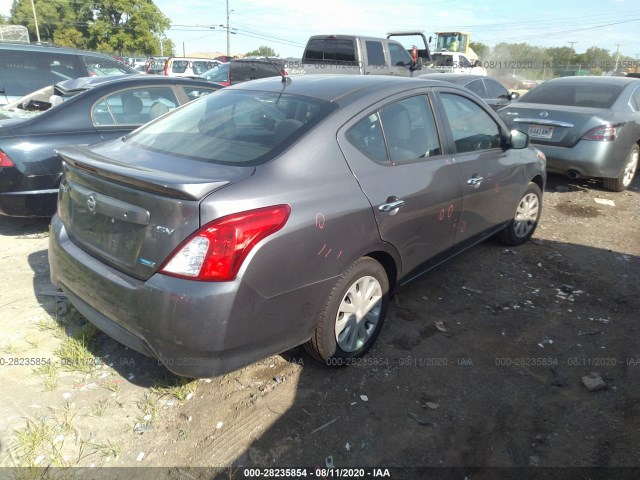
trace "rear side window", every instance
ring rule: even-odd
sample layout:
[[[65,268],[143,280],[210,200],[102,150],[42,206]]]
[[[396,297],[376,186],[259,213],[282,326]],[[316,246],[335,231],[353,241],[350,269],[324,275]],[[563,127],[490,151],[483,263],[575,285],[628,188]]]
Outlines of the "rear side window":
[[[382,43],[377,41],[366,41],[367,65],[383,66],[386,63],[385,60],[384,52]]]
[[[4,49],[0,49],[0,80],[6,96],[18,98],[44,87],[65,80],[86,76],[87,72],[79,56],[74,54],[55,52],[39,52]]]
[[[82,54],[81,56],[86,66],[90,76],[107,76],[111,75],[134,74],[138,73],[136,70],[125,64],[107,56],[103,56],[86,54]]]
[[[125,90],[108,96],[96,103],[92,109],[92,118],[95,126],[125,125],[137,126],[148,122],[174,109],[179,105],[171,87],[146,87],[142,88]]]
[[[399,163],[441,155],[441,149],[433,112],[427,97],[423,95],[418,95],[398,101],[384,107],[377,112],[370,115],[359,122],[347,132],[347,137],[354,146],[374,161]]]
[[[210,163],[254,165],[268,161],[281,152],[334,110],[337,106],[330,102],[294,95],[244,90],[221,90],[215,94],[190,103],[173,113],[133,133],[128,139],[135,144],[150,150]]]
[[[615,101],[624,86],[611,84],[590,84],[546,82],[523,95],[520,99],[521,102],[585,107],[600,108],[609,108]]]

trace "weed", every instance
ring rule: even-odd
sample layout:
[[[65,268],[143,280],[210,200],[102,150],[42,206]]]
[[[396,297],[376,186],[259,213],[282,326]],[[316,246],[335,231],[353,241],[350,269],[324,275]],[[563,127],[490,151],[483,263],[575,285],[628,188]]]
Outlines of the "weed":
[[[17,354],[18,352],[18,350],[16,346],[11,343],[7,343],[2,349],[3,352],[9,355]]]
[[[28,336],[27,337],[26,335],[25,340],[32,348],[37,349],[39,345],[39,341],[35,338]]]
[[[44,418],[32,419],[28,417],[26,427],[23,429],[15,430],[15,439],[11,448],[11,453],[17,458],[19,466],[24,466],[35,465],[35,461],[39,454],[43,454],[46,446],[51,443],[54,431]]]
[[[59,365],[53,362],[51,363],[44,364],[34,369],[34,373],[45,376],[44,381],[44,386],[46,390],[50,391],[54,390],[57,386],[59,378]]]
[[[90,414],[97,417],[102,417],[108,409],[109,407],[109,403],[107,399],[106,399],[98,401],[98,402],[92,406],[92,410]]]
[[[103,457],[117,459],[122,452],[122,446],[113,444],[110,440],[103,444],[95,443],[90,443],[89,446],[96,451],[100,453]]]
[[[142,417],[138,419],[138,423],[152,422],[156,417],[158,412],[158,408],[155,397],[149,394],[145,394],[142,399],[138,400],[137,404],[138,408],[142,414]]]
[[[163,381],[157,385],[151,388],[151,391],[159,396],[170,395],[181,401],[186,399],[190,394],[194,394],[197,388],[197,381],[183,377],[173,375],[169,377],[165,377]]]
[[[63,367],[68,370],[77,371],[84,373],[92,373],[95,369],[98,362],[96,358],[90,353],[89,349],[93,346],[98,331],[91,323],[87,323],[77,329],[73,336],[66,337],[62,342],[61,346],[54,352],[61,360]]]

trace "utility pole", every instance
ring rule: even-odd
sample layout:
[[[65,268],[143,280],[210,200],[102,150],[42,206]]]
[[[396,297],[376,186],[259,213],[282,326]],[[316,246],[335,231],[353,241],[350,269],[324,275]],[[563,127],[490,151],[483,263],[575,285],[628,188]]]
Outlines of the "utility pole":
[[[573,45],[579,42],[572,41],[570,42],[566,42],[569,43],[571,45],[570,50],[569,60],[568,60],[566,69],[568,70],[569,68],[570,63],[572,54],[573,52]]]
[[[32,7],[33,11],[35,27],[36,30],[37,40],[39,42],[41,41],[39,31],[37,18],[36,11],[35,7],[34,0],[31,0]]]
[[[230,57],[230,38],[229,11],[229,0],[226,0],[226,30],[227,44],[227,48],[226,55]]]
[[[619,54],[620,46],[624,46],[621,44],[616,44],[617,46],[616,54],[616,58],[614,66],[614,71],[617,69],[620,53]]]

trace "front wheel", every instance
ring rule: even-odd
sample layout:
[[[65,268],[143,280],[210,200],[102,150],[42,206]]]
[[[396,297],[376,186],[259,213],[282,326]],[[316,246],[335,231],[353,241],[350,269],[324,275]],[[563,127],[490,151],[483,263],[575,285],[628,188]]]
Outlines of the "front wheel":
[[[620,174],[617,178],[603,178],[603,185],[607,190],[619,192],[627,189],[631,183],[634,177],[638,167],[639,151],[638,145],[634,145],[631,149],[628,155],[624,166]]]
[[[305,345],[305,349],[316,359],[330,365],[340,366],[346,364],[343,360],[360,357],[366,353],[374,342],[382,327],[387,312],[389,300],[389,284],[386,272],[380,263],[369,257],[362,257],[351,265],[340,278],[332,290],[321,314],[313,336]]]
[[[498,241],[506,245],[513,246],[521,245],[531,238],[537,226],[541,214],[542,204],[542,193],[539,186],[531,181],[527,187],[518,204],[513,218],[509,223],[506,228],[497,235]]]

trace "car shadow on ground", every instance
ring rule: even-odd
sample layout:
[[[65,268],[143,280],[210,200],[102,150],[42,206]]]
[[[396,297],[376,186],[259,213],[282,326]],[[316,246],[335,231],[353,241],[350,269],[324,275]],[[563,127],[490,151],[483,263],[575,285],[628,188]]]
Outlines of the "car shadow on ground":
[[[615,195],[620,192],[613,192],[604,188],[602,179],[590,178],[585,178],[571,179],[565,175],[548,173],[545,191],[550,192],[570,192],[579,191],[586,192],[591,191],[607,193]],[[640,191],[640,174],[636,175],[627,191],[632,191],[636,192]]]
[[[238,467],[362,468],[367,467],[439,467],[425,472],[397,470],[392,478],[421,478],[422,473],[444,478],[512,478],[518,471],[472,470],[478,468],[551,466],[556,467],[628,467],[640,465],[640,454],[635,447],[640,437],[640,383],[636,364],[640,365],[637,322],[640,257],[574,244],[536,239],[516,249],[502,249],[489,240],[399,292],[377,344],[362,360],[344,368],[329,369],[304,357],[305,365],[291,390],[293,398],[285,401],[286,393],[276,394],[227,427],[231,433],[200,445],[196,459],[214,461],[229,440],[240,435],[255,435],[255,441],[232,461]],[[607,385],[602,390],[589,392],[581,379],[595,371]],[[277,419],[261,434],[259,423],[276,414]],[[440,467],[459,467],[450,476]]]

